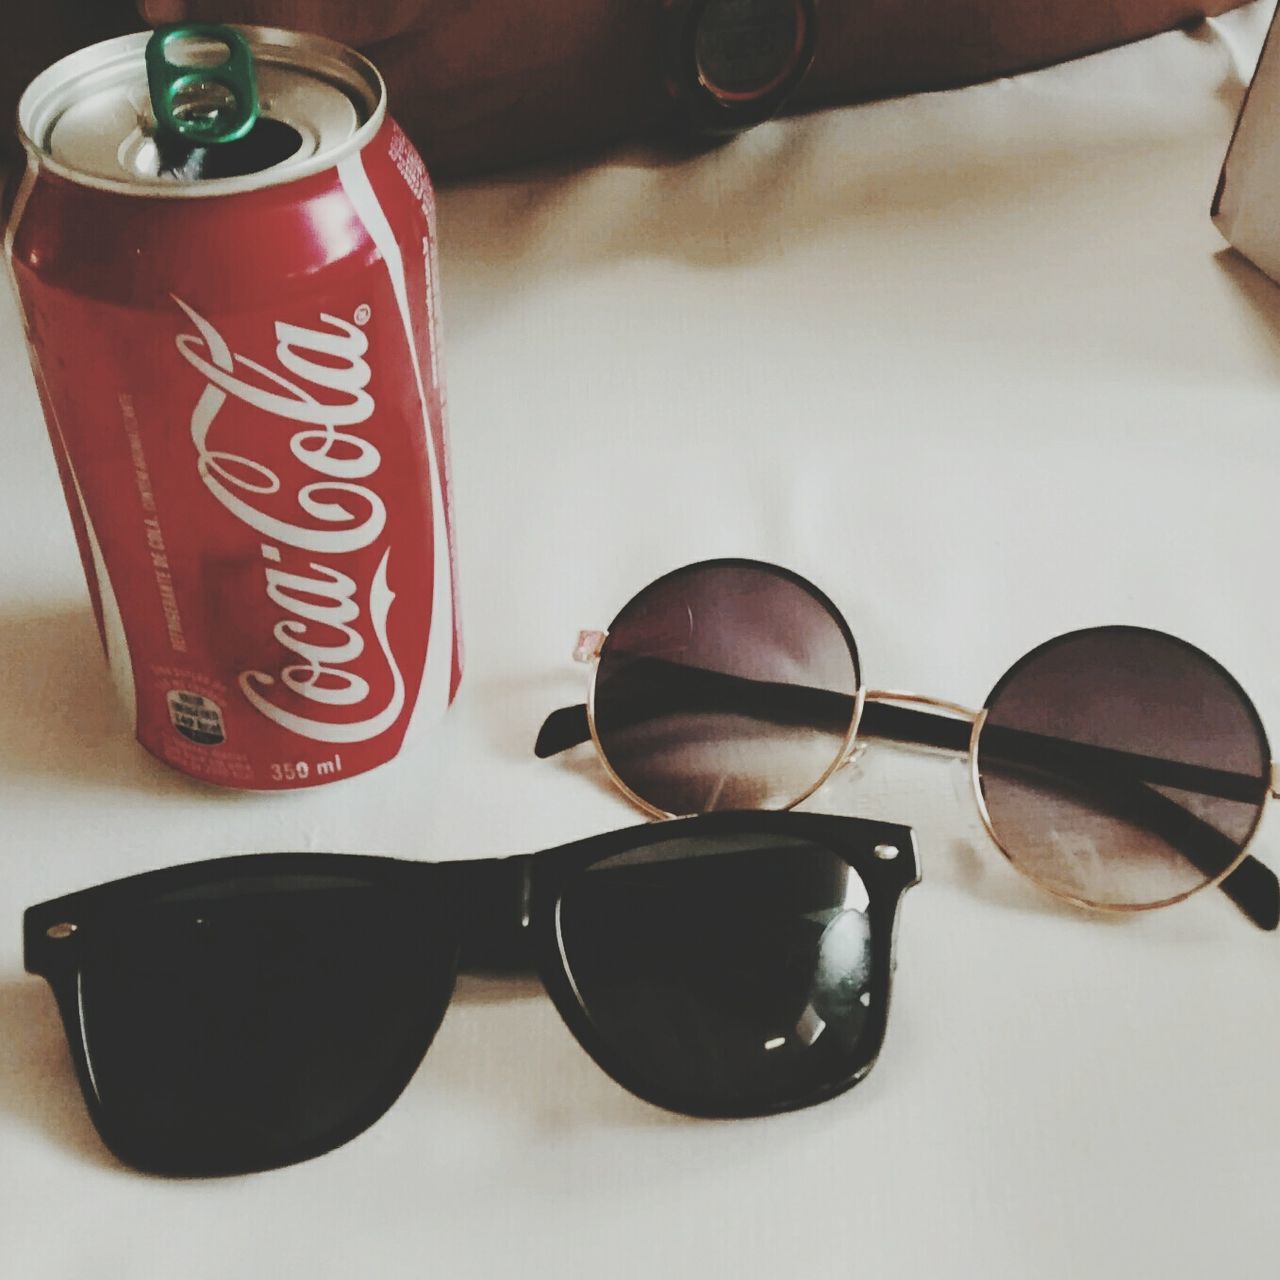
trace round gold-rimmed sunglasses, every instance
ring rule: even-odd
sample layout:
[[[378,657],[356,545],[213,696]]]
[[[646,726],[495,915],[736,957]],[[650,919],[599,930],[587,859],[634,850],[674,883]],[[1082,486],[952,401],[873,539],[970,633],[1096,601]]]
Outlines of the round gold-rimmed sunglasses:
[[[979,709],[914,693],[863,687],[855,639],[838,609],[816,586],[786,568],[748,559],[717,559],[679,568],[647,586],[622,608],[607,631],[583,631],[574,657],[593,664],[587,704],[556,710],[543,725],[534,751],[544,758],[590,739],[614,783],[645,812],[661,817],[726,809],[786,809],[804,801],[856,755],[864,737],[965,753],[980,816],[991,839],[1013,866],[1060,899],[1097,910],[1133,911],[1171,905],[1206,887],[1220,886],[1260,928],[1280,925],[1280,881],[1248,851],[1280,776],[1258,713],[1239,683],[1217,661],[1177,636],[1135,626],[1097,626],[1057,636],[1021,658],[1002,676]]]

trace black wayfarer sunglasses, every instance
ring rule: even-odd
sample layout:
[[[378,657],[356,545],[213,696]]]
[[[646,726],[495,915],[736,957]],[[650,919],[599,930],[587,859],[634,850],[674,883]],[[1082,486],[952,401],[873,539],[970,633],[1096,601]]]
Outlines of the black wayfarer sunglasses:
[[[55,995],[89,1113],[105,1143],[122,1160],[142,1170],[181,1175],[239,1174],[299,1162],[346,1143],[385,1114],[415,1072],[442,1021],[459,966],[484,970],[535,969],[574,1037],[607,1073],[638,1097],[677,1112],[705,1118],[762,1115],[808,1106],[842,1093],[870,1071],[886,1027],[896,915],[902,892],[920,878],[913,834],[906,826],[807,813],[725,812],[626,829],[527,856],[434,865],[367,856],[279,853],[226,858],[133,876],[32,907],[25,914],[25,967],[47,979]]]

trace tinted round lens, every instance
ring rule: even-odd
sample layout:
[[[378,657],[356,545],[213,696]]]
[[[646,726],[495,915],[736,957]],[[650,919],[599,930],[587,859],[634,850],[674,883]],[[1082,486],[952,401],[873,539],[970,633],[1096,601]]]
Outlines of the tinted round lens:
[[[618,1077],[655,1102],[705,1114],[768,1111],[813,1100],[851,1081],[871,1063],[880,1042],[887,977],[875,965],[866,887],[839,855],[799,838],[749,836],[714,842],[704,838],[676,838],[600,862],[581,875],[561,897],[559,922],[565,962],[582,1007],[616,1063]]]
[[[433,1036],[451,991],[454,948],[444,928],[387,888],[352,878],[309,876],[236,878],[161,897],[87,936],[80,986],[83,1032],[91,1076],[110,1135],[130,1162],[169,1172],[210,1173],[259,1169],[303,1158],[345,1141],[377,1118],[407,1083]]]
[[[812,789],[842,755],[852,718],[858,675],[853,640],[833,607],[810,583],[767,565],[712,563],[682,569],[656,582],[632,600],[612,623],[598,666],[593,699],[597,735],[609,765],[632,792],[663,813],[690,814],[718,809],[786,808]]]
[[[695,55],[699,78],[710,91],[725,99],[757,98],[777,87],[793,69],[803,43],[805,20],[799,0],[709,0],[699,21],[695,44]]]
[[[1234,862],[1255,828],[1269,782],[1269,749],[1255,710],[1231,676],[1209,657],[1183,641],[1156,632],[1127,628],[1102,628],[1063,636],[1032,653],[1008,673],[990,697],[976,755],[980,784],[994,834],[1012,860],[1050,890],[1099,906],[1150,906],[1178,898],[1221,875]]]

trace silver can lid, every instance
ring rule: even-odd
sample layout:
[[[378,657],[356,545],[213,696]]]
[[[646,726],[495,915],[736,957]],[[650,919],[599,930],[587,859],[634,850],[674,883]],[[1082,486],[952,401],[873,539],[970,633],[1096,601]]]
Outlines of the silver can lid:
[[[157,141],[144,58],[149,32],[123,36],[85,48],[55,63],[30,84],[19,103],[19,126],[23,141],[39,165],[81,184],[128,194],[187,198],[231,194],[290,182],[327,168],[366,145],[385,117],[385,85],[372,63],[351,49],[322,37],[263,27],[236,26],[253,53],[261,108],[260,120],[248,138],[207,149],[218,161],[207,168],[185,157],[169,155]],[[200,48],[189,50],[194,65],[199,65]]]

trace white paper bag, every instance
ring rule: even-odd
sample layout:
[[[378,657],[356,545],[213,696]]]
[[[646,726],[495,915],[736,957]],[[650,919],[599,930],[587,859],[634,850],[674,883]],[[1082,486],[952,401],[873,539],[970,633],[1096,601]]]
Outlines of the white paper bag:
[[[1213,220],[1229,242],[1267,274],[1280,281],[1280,33],[1280,12],[1270,27],[1251,86],[1246,94],[1222,170],[1212,207]]]

